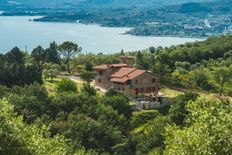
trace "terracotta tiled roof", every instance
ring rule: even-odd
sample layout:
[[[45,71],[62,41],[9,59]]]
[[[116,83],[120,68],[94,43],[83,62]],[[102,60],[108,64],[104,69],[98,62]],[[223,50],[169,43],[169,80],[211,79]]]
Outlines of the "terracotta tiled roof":
[[[126,77],[122,77],[124,78],[113,78],[109,81],[114,82],[116,82],[123,83],[127,81],[129,79]]]
[[[136,70],[136,68],[130,67],[124,67],[120,68],[117,72],[110,76],[113,78],[121,78],[127,75],[135,70]]]
[[[111,64],[111,67],[127,67],[129,65],[125,64]]]
[[[97,69],[106,70],[110,68],[118,68],[118,70],[114,73],[111,75],[111,80],[109,81],[114,82],[118,82],[123,83],[129,80],[131,80],[141,75],[147,71],[143,70],[140,70],[136,68],[128,66],[129,65],[125,64],[121,63],[123,64],[108,64],[100,65],[93,68]]]
[[[112,79],[109,81],[114,82],[118,82],[123,83],[129,80],[131,80],[141,75],[147,71],[137,69],[132,67],[122,67],[122,68],[113,75],[112,74]]]
[[[94,69],[105,69],[109,68],[109,66],[104,64],[104,65],[95,66]]]
[[[133,79],[137,77],[146,72],[145,70],[141,70],[137,69],[135,70],[129,74],[128,73],[128,77],[129,79]]]
[[[129,65],[125,64],[102,64],[104,65],[100,65],[93,68],[96,69],[101,69],[105,70],[112,67],[118,68],[119,67],[126,67]]]

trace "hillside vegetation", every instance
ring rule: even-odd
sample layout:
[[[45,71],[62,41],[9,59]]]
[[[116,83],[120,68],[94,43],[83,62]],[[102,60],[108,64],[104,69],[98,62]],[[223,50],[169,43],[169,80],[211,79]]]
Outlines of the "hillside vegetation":
[[[157,48],[151,47],[147,50],[107,55],[100,53],[96,55],[92,54],[85,55],[81,54],[81,48],[75,43],[68,41],[58,45],[54,42],[46,49],[40,46],[36,47],[30,54],[22,51],[16,47],[5,54],[0,54],[0,154],[15,154],[19,155],[40,154],[64,154],[77,155],[82,154],[91,155],[98,154],[133,155],[150,154],[171,155],[176,154],[180,155],[205,154],[209,155],[220,154],[230,154],[232,150],[232,125],[232,102],[231,98],[232,84],[232,35],[212,37],[202,42],[189,43],[168,48]],[[133,112],[130,107],[130,99],[122,93],[110,88],[105,94],[99,92],[90,84],[95,75],[92,68],[96,65],[106,63],[118,63],[118,55],[129,55],[135,57],[134,67],[148,70],[160,77],[161,84],[166,86],[161,91],[167,93],[166,87],[173,87],[188,90],[182,93],[170,92],[173,99],[172,106],[154,110]],[[57,77],[61,73],[65,75],[79,75],[77,79],[73,78]],[[215,93],[218,95],[200,95],[197,90]],[[78,82],[80,77],[82,84]]]
[[[206,40],[201,42],[187,43],[183,45],[173,46],[167,48],[157,47],[159,48],[151,47],[145,50],[134,52],[123,53],[123,54],[130,55],[135,57],[135,66],[139,68],[152,71],[155,74],[160,77],[162,85],[175,87],[200,90],[213,93],[220,93],[220,91],[223,91],[225,95],[231,95],[232,87],[231,83],[232,49],[232,35],[227,35],[225,36],[215,37],[211,37]],[[108,56],[100,54],[97,55],[91,54],[87,55],[82,55],[75,60],[78,63],[83,64],[87,61],[91,62],[95,65],[106,63],[117,63],[118,54]]]

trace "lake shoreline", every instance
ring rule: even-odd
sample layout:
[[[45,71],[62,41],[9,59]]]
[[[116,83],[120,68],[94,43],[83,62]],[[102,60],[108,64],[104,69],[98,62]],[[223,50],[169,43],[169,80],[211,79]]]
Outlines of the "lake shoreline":
[[[172,37],[185,38],[196,39],[194,38],[202,39],[206,39],[207,37],[192,36],[176,35],[147,35],[137,34],[139,35],[132,33],[130,33],[130,31],[135,29],[137,27],[132,27],[120,26],[104,25],[99,23],[89,22],[80,22],[70,21],[66,21],[58,20],[60,21],[50,20],[51,21],[44,20],[40,20],[44,18],[40,18],[37,20],[32,20],[35,22],[39,22],[56,23],[79,23],[87,25],[97,25],[101,27],[119,28],[127,28],[131,30],[127,31],[121,35],[129,35],[133,36],[146,37]]]
[[[123,49],[125,51],[135,51],[149,48],[150,46],[159,47],[157,46],[168,47],[174,45],[185,44],[183,43],[190,42],[200,41],[204,39],[194,38],[166,37],[164,36],[160,37],[146,36],[137,36],[126,34],[124,33],[129,30],[129,28],[113,27],[104,27],[97,24],[68,23],[58,22],[35,22],[31,20],[42,16],[0,16],[1,29],[0,32],[0,41],[3,46],[0,46],[0,51],[4,52],[8,51],[15,46],[17,46],[21,49],[26,49],[27,46],[28,52],[39,45],[43,46],[44,48],[48,47],[50,42],[56,41],[58,44],[68,40],[78,43],[82,47],[84,53],[115,53],[119,52]]]
[[[91,23],[79,22],[63,21],[39,21],[31,20],[34,22],[55,23],[68,23],[73,24],[78,23],[86,25],[94,25],[105,28],[125,28],[129,29],[129,30],[121,34],[122,35],[128,35],[140,37],[171,37],[169,38],[174,37],[182,38],[197,39],[195,38],[200,39],[207,39],[207,37],[200,37],[194,36],[190,37],[192,36],[176,35],[137,35],[129,32],[129,31],[135,29],[132,27],[124,27],[114,26],[110,26],[102,25],[98,23]]]
[[[71,24],[79,23],[87,25],[96,25],[102,27],[119,28],[126,28],[131,29],[121,34],[123,35],[127,35],[143,37],[172,37],[185,38],[196,39],[194,38],[201,39],[206,39],[207,37],[192,36],[178,35],[150,35],[136,34],[129,32],[135,29],[136,27],[117,26],[108,25],[104,25],[99,23],[93,22],[79,22],[67,20],[63,21],[65,20],[44,20],[44,18],[42,18],[47,16],[40,15],[28,14],[22,15],[18,15],[14,14],[10,15],[9,14],[3,15],[4,11],[0,12],[0,18],[1,16],[6,17],[40,17],[36,19],[32,19],[33,22],[37,22],[52,23],[73,23]]]

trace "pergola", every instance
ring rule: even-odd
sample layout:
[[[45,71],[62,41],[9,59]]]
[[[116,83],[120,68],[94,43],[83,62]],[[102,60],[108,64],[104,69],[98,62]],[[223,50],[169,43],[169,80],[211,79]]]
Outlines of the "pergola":
[[[154,102],[160,102],[161,103],[162,102],[162,98],[166,97],[165,96],[164,94],[158,93],[159,94],[155,93],[146,93],[145,95],[144,93],[144,98],[149,101]]]

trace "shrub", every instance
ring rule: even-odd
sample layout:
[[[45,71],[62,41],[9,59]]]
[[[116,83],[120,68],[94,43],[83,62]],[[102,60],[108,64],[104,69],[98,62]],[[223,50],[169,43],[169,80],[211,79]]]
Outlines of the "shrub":
[[[0,85],[0,98],[4,97],[6,94],[8,90],[8,88],[2,85]]]
[[[37,125],[31,124],[33,125],[28,125],[24,123],[21,116],[19,117],[12,111],[14,111],[13,106],[8,103],[8,102],[0,100],[0,154],[11,154],[20,155],[25,154],[23,155],[28,155],[35,154],[33,155],[50,154],[56,154],[58,155],[67,154],[69,149],[65,139],[63,137],[59,136],[55,136],[54,138],[50,138],[49,135],[48,127],[42,125],[41,129],[36,126]]]
[[[64,78],[59,82],[57,84],[56,89],[58,93],[67,92],[72,92],[76,93],[77,91],[77,86],[75,82],[69,79],[65,78]]]
[[[95,96],[96,94],[96,89],[88,83],[84,83],[82,88],[82,92],[83,92],[89,95],[90,96]]]

